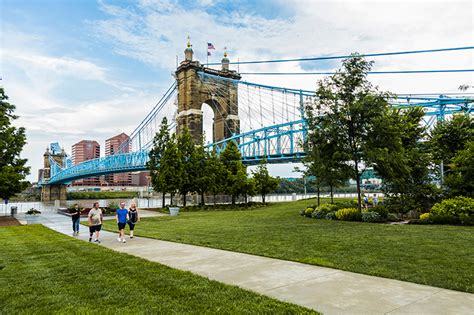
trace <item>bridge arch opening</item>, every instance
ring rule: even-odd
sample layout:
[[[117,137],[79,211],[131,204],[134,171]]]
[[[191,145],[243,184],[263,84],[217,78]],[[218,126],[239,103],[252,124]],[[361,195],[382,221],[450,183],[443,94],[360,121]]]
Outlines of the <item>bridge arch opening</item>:
[[[212,107],[212,106],[205,102],[206,103],[203,103],[201,107],[202,115],[202,128],[204,140],[204,144],[212,143],[215,141],[214,130],[214,125],[216,117],[215,108]]]

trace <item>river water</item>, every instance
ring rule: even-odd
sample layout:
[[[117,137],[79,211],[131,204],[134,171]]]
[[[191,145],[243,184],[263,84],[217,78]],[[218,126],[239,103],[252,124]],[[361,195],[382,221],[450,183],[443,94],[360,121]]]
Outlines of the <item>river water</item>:
[[[162,198],[136,198],[134,199],[108,199],[74,200],[69,200],[60,202],[11,202],[7,204],[0,204],[0,215],[10,215],[11,211],[11,207],[17,207],[17,213],[24,213],[32,208],[42,211],[55,211],[59,208],[68,207],[77,203],[78,204],[83,207],[91,207],[94,202],[98,201],[101,207],[107,206],[111,203],[118,204],[125,201],[127,208],[132,202],[136,203],[138,208],[162,208]],[[285,202],[317,197],[316,194],[271,194],[266,196],[266,202]],[[230,197],[228,196],[216,196],[216,203],[221,204],[227,204],[231,202]],[[187,201],[187,205],[199,204],[200,200],[200,196],[188,196]],[[354,193],[337,193],[334,198],[355,198],[358,196]],[[253,197],[249,197],[249,201],[258,202],[262,201],[261,196],[255,196]],[[206,196],[206,204],[213,204],[214,201],[212,196]],[[168,196],[166,199],[166,204],[170,204],[170,200]],[[239,198],[237,202],[244,202],[243,198]],[[328,197],[328,194],[321,194],[321,197]]]

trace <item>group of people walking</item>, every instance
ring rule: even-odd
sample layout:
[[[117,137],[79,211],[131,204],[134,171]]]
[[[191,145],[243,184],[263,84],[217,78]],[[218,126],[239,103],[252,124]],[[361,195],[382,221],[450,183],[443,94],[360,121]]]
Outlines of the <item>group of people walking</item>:
[[[131,203],[129,210],[125,208],[125,203],[121,201],[119,209],[116,210],[115,217],[118,227],[119,234],[117,240],[120,242],[126,243],[124,231],[126,225],[128,224],[130,231],[130,238],[134,237],[134,233],[135,225],[141,220],[135,203]],[[88,214],[89,232],[89,242],[92,242],[93,238],[95,243],[101,243],[99,237],[102,226],[103,218],[103,214],[98,202],[95,202]],[[75,205],[75,206],[71,213],[73,230],[73,235],[76,236],[79,234],[79,226],[81,211],[79,205]]]

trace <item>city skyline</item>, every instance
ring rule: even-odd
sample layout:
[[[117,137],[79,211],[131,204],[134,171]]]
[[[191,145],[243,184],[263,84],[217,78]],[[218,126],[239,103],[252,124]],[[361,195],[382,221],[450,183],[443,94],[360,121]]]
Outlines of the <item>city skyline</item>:
[[[346,1],[335,3],[320,1],[285,2],[281,1],[241,1],[232,3],[221,1],[74,1],[17,1],[3,0],[2,5],[2,46],[0,72],[2,83],[20,118],[14,124],[26,127],[28,143],[23,154],[32,168],[29,180],[34,180],[41,165],[42,155],[49,143],[58,141],[66,149],[82,138],[95,139],[102,144],[108,136],[124,132],[130,134],[151,109],[174,79],[171,75],[176,66],[176,57],[182,61],[188,34],[191,38],[196,59],[204,63],[207,57],[207,43],[211,42],[216,49],[211,51],[210,62],[219,62],[227,45],[230,61],[290,58],[346,54],[356,51],[363,53],[454,47],[472,45],[472,1],[447,2],[401,1],[383,3]],[[456,74],[382,75],[369,77],[381,89],[399,93],[457,92],[458,85],[465,84],[473,85],[472,73]],[[473,68],[473,57],[471,51],[412,56],[389,56],[375,59],[375,70],[452,69]],[[239,65],[239,71],[307,72],[332,71],[340,66],[339,61],[325,61],[249,66]],[[266,84],[314,90],[317,80],[324,76],[275,77],[244,75],[243,80]],[[276,175],[290,175],[289,167],[270,166]],[[451,23],[432,23],[442,17]],[[205,113],[205,121],[209,131],[209,113]],[[231,69],[238,70],[234,64]]]

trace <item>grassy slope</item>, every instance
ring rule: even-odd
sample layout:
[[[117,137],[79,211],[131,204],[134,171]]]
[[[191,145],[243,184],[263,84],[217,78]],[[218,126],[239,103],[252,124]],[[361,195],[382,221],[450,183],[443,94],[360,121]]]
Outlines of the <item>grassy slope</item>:
[[[298,216],[298,211],[314,201],[300,201],[298,202],[274,204],[268,207],[250,211],[222,211],[183,213],[178,217],[165,217],[144,219],[136,228],[136,235],[230,250],[324,266],[356,272],[464,291],[474,293],[474,227],[370,224],[366,223],[319,220]],[[105,226],[114,231],[116,225],[111,222],[106,222]]]
[[[38,225],[34,226],[0,228],[0,314],[25,313],[102,313],[107,312],[132,314],[137,313],[222,313],[300,313],[311,312],[303,308],[281,302],[235,287],[226,285],[142,259],[127,255],[61,235],[44,227]]]

